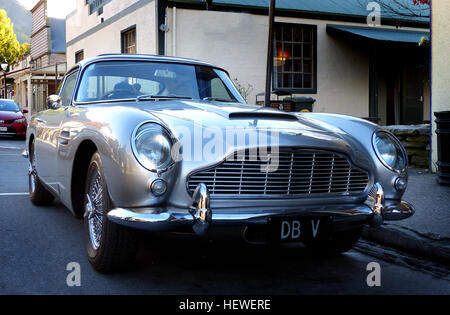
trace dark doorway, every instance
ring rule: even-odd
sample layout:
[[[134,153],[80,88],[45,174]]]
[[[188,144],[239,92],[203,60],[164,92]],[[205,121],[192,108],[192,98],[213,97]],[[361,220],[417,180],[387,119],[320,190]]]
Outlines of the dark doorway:
[[[402,94],[401,119],[401,124],[419,124],[423,122],[424,80],[424,75],[422,69],[417,64],[411,63],[406,63],[403,67]]]
[[[386,85],[386,125],[393,125],[400,124],[400,118],[401,88],[401,67],[399,67],[399,61],[396,59],[387,59],[388,61],[385,65],[384,73]]]
[[[378,70],[382,77],[382,81],[385,82],[385,100],[379,100],[380,107],[385,102],[385,120],[387,125],[396,125],[401,124],[405,125],[412,124],[422,124],[424,119],[424,86],[425,78],[423,64],[425,59],[420,49],[409,44],[402,44],[394,43],[390,44],[384,43],[379,46],[380,53],[378,63]]]

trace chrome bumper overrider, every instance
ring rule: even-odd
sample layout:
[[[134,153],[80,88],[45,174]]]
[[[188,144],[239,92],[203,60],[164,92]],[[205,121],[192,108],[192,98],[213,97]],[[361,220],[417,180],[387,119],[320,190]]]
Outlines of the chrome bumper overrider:
[[[393,200],[385,200],[384,191],[380,183],[376,183],[372,189],[365,203],[373,212],[373,216],[369,223],[371,226],[376,227],[380,226],[384,220],[388,221],[393,220],[400,220],[405,219],[411,216],[415,213],[415,209],[412,205],[405,201]]]
[[[374,227],[381,225],[384,220],[399,220],[407,218],[413,215],[415,211],[412,205],[404,201],[384,199],[384,193],[381,185],[376,184],[364,205],[348,206],[333,206],[305,207],[301,209],[274,209],[270,211],[249,208],[228,210],[219,209],[213,213],[210,207],[210,199],[208,190],[205,184],[199,184],[194,193],[192,205],[189,209],[163,208],[124,209],[120,208],[111,210],[108,214],[108,218],[115,223],[137,229],[149,231],[169,231],[184,226],[191,226],[197,235],[205,235],[213,224],[219,226],[257,224],[267,224],[270,217],[276,216],[317,215],[327,215],[332,216],[334,222],[352,222],[368,223]]]

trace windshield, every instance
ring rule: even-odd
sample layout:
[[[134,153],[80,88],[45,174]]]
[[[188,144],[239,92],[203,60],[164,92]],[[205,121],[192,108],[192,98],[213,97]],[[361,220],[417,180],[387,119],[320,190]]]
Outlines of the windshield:
[[[107,61],[105,62],[98,62],[88,66],[83,73],[75,101],[80,102],[105,101],[123,99],[135,99],[140,96],[168,98],[185,98],[245,103],[226,73],[221,70],[205,66],[191,65],[172,63],[137,61]]]
[[[6,100],[0,100],[0,111],[6,111],[15,112],[19,112],[20,110],[18,106],[14,101]]]

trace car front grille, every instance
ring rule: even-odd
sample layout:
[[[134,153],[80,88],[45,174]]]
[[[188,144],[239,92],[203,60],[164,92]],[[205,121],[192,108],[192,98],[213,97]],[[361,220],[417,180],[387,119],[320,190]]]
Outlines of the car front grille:
[[[188,179],[188,189],[192,194],[199,183],[205,183],[212,195],[269,195],[296,196],[326,194],[336,194],[355,195],[364,192],[369,183],[369,176],[367,172],[353,167],[345,156],[334,152],[298,149],[280,149],[278,167],[270,170],[268,159],[261,159],[247,151],[243,154],[236,153],[218,165],[212,168],[198,171],[191,174]]]

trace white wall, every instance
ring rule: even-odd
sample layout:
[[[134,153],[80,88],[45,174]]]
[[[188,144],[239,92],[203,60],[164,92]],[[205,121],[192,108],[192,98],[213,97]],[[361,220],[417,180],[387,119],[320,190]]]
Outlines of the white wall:
[[[103,18],[106,20],[110,18],[131,5],[139,1],[140,0],[114,0],[104,5],[103,10],[103,14],[99,16],[97,13],[89,14],[89,5],[86,5],[86,0],[77,0],[77,7],[76,12],[69,14],[66,20],[69,27],[66,27],[66,40],[69,41],[78,36],[82,34],[86,31],[92,28],[100,23],[100,19]]]
[[[232,78],[236,77],[244,85],[251,84],[254,88],[252,95],[248,99],[249,103],[254,103],[255,94],[265,91],[265,80],[267,45],[268,17],[263,16],[239,13],[177,9],[176,36],[176,56],[194,58],[209,62],[225,68],[229,71]],[[318,28],[318,79],[317,94],[305,95],[315,98],[314,111],[350,114],[356,116],[368,116],[369,84],[369,59],[363,49],[355,48],[350,44],[333,38],[326,34],[326,24],[334,22],[277,17],[276,22],[315,24]],[[173,55],[173,9],[168,9],[167,55]]]
[[[197,59],[215,64],[228,70],[232,78],[236,78],[245,86],[250,83],[254,89],[248,99],[249,103],[254,103],[255,95],[265,91],[265,81],[268,21],[268,17],[243,13],[177,9],[176,25],[173,24],[173,8],[167,8],[166,54]],[[301,95],[313,97],[316,101],[313,111],[347,114],[360,117],[369,116],[369,54],[363,46],[354,47],[354,43],[333,38],[326,33],[326,25],[337,22],[293,18],[277,17],[276,22],[312,24],[317,26],[317,94]],[[137,53],[157,54],[157,37],[158,27],[156,17],[156,0],[152,2],[92,35],[74,44],[67,47],[68,67],[75,63],[75,53],[83,48],[86,59],[102,53],[119,52],[121,48],[120,31],[137,24]],[[100,17],[95,13],[89,16],[85,0],[78,0],[78,11],[67,18],[67,38],[68,42],[100,23]],[[128,0],[122,1],[114,0],[105,5],[102,17],[106,20],[139,0]],[[176,55],[174,51],[173,34],[176,29]],[[339,24],[356,24],[352,23],[339,22]]]
[[[433,1],[432,8],[432,87],[431,91],[432,95],[432,115],[431,119],[432,123],[432,167],[435,172],[437,168],[436,163],[438,159],[436,127],[434,112],[445,111],[450,111],[450,72],[449,59],[448,55],[450,51],[450,38],[449,34],[450,26],[450,22],[449,18],[450,12],[450,1]]]
[[[106,53],[121,53],[121,31],[136,24],[137,48],[137,53],[153,54],[157,52],[156,27],[156,14],[155,1],[153,1],[89,36],[71,45],[67,45],[67,58],[68,68],[72,67],[75,63],[75,53],[83,49],[85,59]],[[85,0],[78,0],[78,9],[76,13],[69,15],[66,21],[66,39],[68,43],[73,39],[89,30],[93,27],[100,24],[100,18],[104,18],[105,23],[111,17],[127,8],[137,1],[133,0],[118,1],[114,0],[104,6],[104,13],[100,16],[96,13],[89,15],[88,6],[83,4],[85,4]]]

